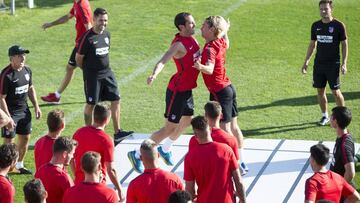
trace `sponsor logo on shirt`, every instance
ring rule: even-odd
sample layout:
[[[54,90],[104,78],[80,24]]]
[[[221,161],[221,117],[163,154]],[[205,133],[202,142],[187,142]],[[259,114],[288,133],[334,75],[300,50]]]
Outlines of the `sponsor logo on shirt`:
[[[28,88],[30,86],[27,84],[19,87],[17,87],[15,89],[15,95],[18,95],[23,94],[28,92]]]
[[[104,47],[102,48],[96,48],[96,55],[101,55],[99,56],[104,55],[105,55],[109,53],[109,47]]]
[[[329,27],[329,32],[332,33],[334,32],[334,27]]]
[[[321,35],[317,35],[317,41],[321,43],[333,43],[333,36]]]

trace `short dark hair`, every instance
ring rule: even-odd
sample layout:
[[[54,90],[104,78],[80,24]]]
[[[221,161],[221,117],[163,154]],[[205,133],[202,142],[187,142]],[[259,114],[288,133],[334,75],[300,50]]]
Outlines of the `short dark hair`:
[[[191,124],[193,128],[194,129],[202,131],[205,131],[207,129],[208,125],[207,119],[203,116],[198,116],[194,117],[191,121]]]
[[[107,118],[111,115],[111,112],[109,107],[110,106],[105,103],[99,103],[94,106],[93,114],[94,122],[97,123],[101,123],[105,122]]]
[[[320,1],[319,2],[319,6],[322,4],[329,4],[331,8],[332,6],[332,2],[333,4],[332,0],[322,0]]]
[[[332,109],[332,113],[333,119],[335,119],[336,120],[338,125],[341,129],[345,129],[351,122],[352,118],[352,114],[350,110],[346,107],[340,106],[338,106]]]
[[[188,203],[186,202],[191,201],[191,196],[189,192],[181,190],[178,190],[174,192],[169,196],[168,203]]]
[[[57,138],[54,143],[53,146],[53,154],[66,151],[69,152],[71,152],[77,145],[78,144],[76,140],[74,140],[69,137],[68,137],[60,136],[62,137]]]
[[[24,197],[25,195],[25,200],[29,203],[41,203],[46,197],[46,191],[40,179],[33,179],[29,181],[23,186]]]
[[[47,124],[49,132],[55,132],[59,130],[61,130],[60,129],[64,123],[64,111],[63,111],[59,109],[55,109],[51,111],[50,111],[47,116]]]
[[[324,145],[320,143],[316,145],[314,145],[310,148],[310,152],[311,156],[315,161],[318,164],[322,166],[325,166],[328,162],[330,157],[329,153],[329,149]]]
[[[174,20],[174,24],[178,30],[180,30],[179,26],[181,25],[185,25],[186,23],[186,19],[184,19],[192,14],[186,12],[182,12],[176,15]]]
[[[91,174],[95,173],[97,168],[101,161],[101,156],[99,153],[92,151],[88,151],[82,156],[81,161],[81,166],[82,170],[86,173]]]
[[[219,102],[215,101],[210,101],[206,103],[204,107],[205,111],[205,115],[210,118],[215,119],[219,116],[221,115],[222,109],[222,108]]]
[[[12,165],[17,159],[19,155],[16,145],[13,143],[7,143],[9,144],[4,144],[0,146],[0,168],[3,169],[7,167]]]
[[[103,8],[96,8],[94,11],[94,17],[98,17],[100,15],[104,15],[109,13]]]

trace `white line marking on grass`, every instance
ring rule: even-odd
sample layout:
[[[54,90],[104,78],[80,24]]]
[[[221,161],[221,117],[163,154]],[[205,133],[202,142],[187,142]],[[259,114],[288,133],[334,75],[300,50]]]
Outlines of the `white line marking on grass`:
[[[142,61],[140,66],[137,68],[130,74],[126,76],[120,80],[118,82],[119,87],[123,86],[127,84],[143,73],[151,67],[159,60],[162,55],[163,54],[161,54],[150,59]],[[227,16],[228,15],[237,9],[244,3],[248,0],[239,0],[239,1],[233,4],[224,10],[222,14],[223,16]],[[83,112],[84,107],[82,108],[77,109],[79,110],[73,111],[69,114],[71,115],[65,117],[65,122],[67,123],[71,122],[76,118]],[[44,135],[48,132],[48,130],[44,130],[40,135],[38,138],[39,138]],[[32,140],[29,145],[32,146],[35,144],[36,140]],[[200,34],[200,32],[196,30],[196,35]],[[113,64],[114,67],[117,64]]]
[[[237,9],[248,0],[239,0],[239,1],[235,3],[223,11],[222,16],[226,16],[228,15]]]

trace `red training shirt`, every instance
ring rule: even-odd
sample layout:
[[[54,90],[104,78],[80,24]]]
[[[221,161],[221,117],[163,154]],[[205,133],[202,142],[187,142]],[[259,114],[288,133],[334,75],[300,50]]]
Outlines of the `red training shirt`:
[[[12,183],[8,178],[1,175],[0,176],[0,203],[13,203],[14,201],[15,193],[15,189]]]
[[[220,128],[212,128],[211,131],[211,136],[213,140],[213,141],[225,144],[229,146],[232,150],[234,153],[236,160],[239,160],[240,158],[238,150],[238,144],[236,138]],[[199,144],[194,135],[190,140],[189,143],[189,151],[195,147]]]
[[[232,177],[232,172],[240,167],[231,148],[225,144],[214,142],[204,144],[199,144],[186,154],[184,164],[184,180],[189,181],[195,181],[198,187],[197,192],[197,203],[220,202],[228,203],[231,202],[235,202],[234,195],[234,191]]]
[[[61,203],[63,198],[63,196],[66,190],[74,185],[73,181],[66,171],[59,167],[50,163],[48,163],[39,168],[37,172],[35,174],[35,178],[39,178],[42,182],[48,194],[48,196],[46,200],[46,202],[51,203]]]
[[[214,93],[218,92],[224,88],[231,84],[231,82],[227,76],[226,73],[225,66],[226,50],[227,45],[225,39],[221,38],[214,40],[206,43],[204,46],[201,59],[201,63],[204,64],[210,63],[214,64],[214,69],[212,74],[211,75],[203,73],[202,74],[204,81],[205,84],[210,92]]]
[[[197,85],[196,81],[198,77],[199,71],[193,67],[194,63],[200,56],[199,45],[195,38],[191,36],[189,37],[183,37],[178,32],[172,42],[172,44],[177,42],[181,42],[186,49],[187,53],[184,57],[178,59],[174,58],[173,59],[176,65],[177,71],[170,79],[168,86],[169,89],[173,91],[188,91],[194,89]]]
[[[184,190],[184,187],[180,178],[176,174],[165,171],[159,168],[154,169],[145,169],[144,173],[140,175],[136,178],[130,182],[127,192],[126,203],[167,203],[169,197],[171,193],[177,190]]]
[[[62,203],[118,203],[118,198],[116,192],[112,189],[101,183],[82,182],[70,188],[65,192]]]
[[[87,126],[81,128],[74,133],[73,139],[77,141],[78,145],[75,150],[74,156],[75,164],[75,185],[83,181],[84,181],[84,174],[81,168],[81,158],[86,152],[91,151],[98,152],[101,156],[101,165],[103,177],[102,183],[106,183],[106,174],[107,168],[106,170],[105,162],[112,162],[114,159],[113,153],[114,151],[114,147],[113,140],[102,130],[96,128],[92,126]]]
[[[76,2],[76,0],[74,0],[74,4],[69,13],[76,18],[76,22],[75,26],[76,30],[76,38],[75,43],[76,41],[76,47],[77,47],[79,42],[78,42],[81,37],[86,31],[86,29],[85,24],[92,23],[92,13],[89,2],[88,0],[79,0],[79,2]]]
[[[34,150],[34,154],[36,171],[43,165],[48,163],[51,159],[53,154],[52,149],[54,143],[56,139],[57,138],[53,138],[47,135],[46,135],[37,140],[36,144],[35,142]]]
[[[355,189],[349,184],[346,181],[343,177],[329,170],[325,173],[317,172],[312,176],[306,180],[305,187],[305,200],[316,202],[322,199],[330,200],[335,202],[339,202],[342,194],[345,198],[346,197],[353,194]]]

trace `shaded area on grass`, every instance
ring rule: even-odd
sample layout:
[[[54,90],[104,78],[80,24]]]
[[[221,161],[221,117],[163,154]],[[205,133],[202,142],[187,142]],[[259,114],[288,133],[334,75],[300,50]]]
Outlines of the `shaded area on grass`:
[[[242,132],[244,135],[245,136],[257,136],[271,134],[281,133],[291,131],[303,130],[305,129],[319,127],[318,122],[308,122],[306,123],[292,124],[288,125],[276,126],[266,127],[254,129],[246,130],[242,130]]]
[[[316,105],[318,104],[317,100],[316,95],[311,95],[313,96],[308,96],[292,98],[278,100],[267,104],[262,104],[250,106],[240,107],[238,107],[238,111],[243,111],[254,110],[263,109],[271,107],[282,106],[303,106]],[[360,92],[344,92],[342,93],[345,99],[345,101],[351,100],[360,99]],[[330,102],[334,102],[334,99],[331,93],[327,93],[328,101]]]

